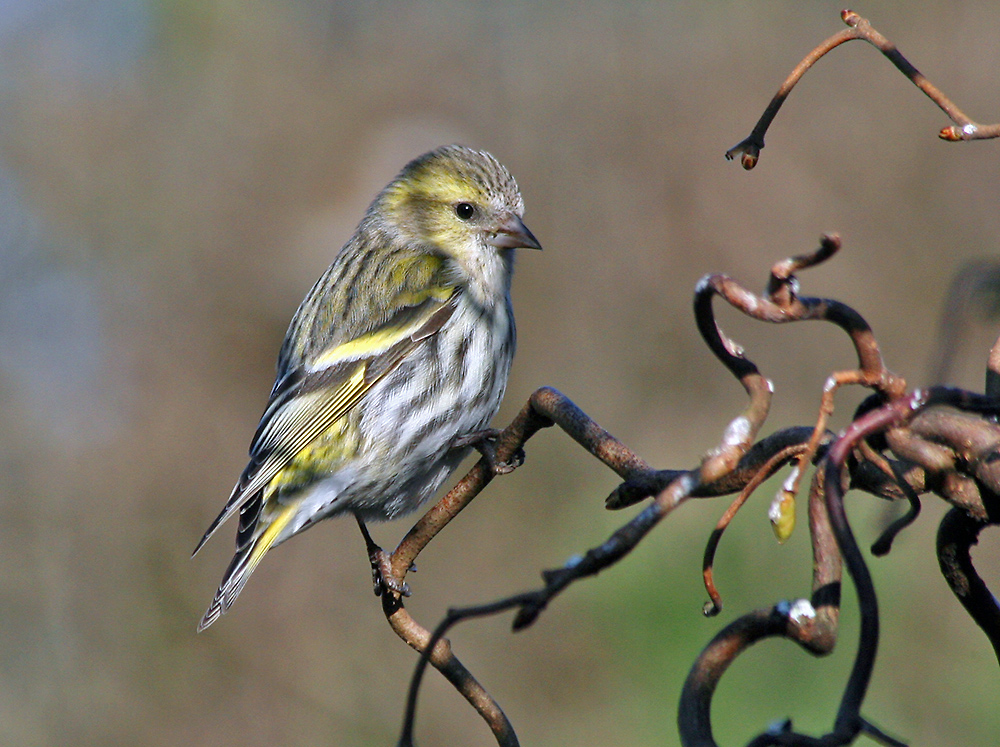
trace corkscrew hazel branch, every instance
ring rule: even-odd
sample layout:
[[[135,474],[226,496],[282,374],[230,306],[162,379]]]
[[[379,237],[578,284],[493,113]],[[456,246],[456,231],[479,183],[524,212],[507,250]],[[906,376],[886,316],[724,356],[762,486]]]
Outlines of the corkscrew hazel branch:
[[[726,152],[725,157],[730,160],[740,153],[742,166],[747,170],[754,168],[764,147],[764,137],[770,125],[793,88],[807,71],[822,57],[845,42],[856,40],[862,40],[876,47],[904,75],[939,107],[956,124],[942,128],[938,134],[940,138],[949,141],[965,141],[1000,137],[1000,124],[981,124],[971,119],[909,62],[889,40],[879,32],[865,19],[851,10],[843,10],[840,17],[848,28],[828,38],[808,53],[783,82],[748,137]]]

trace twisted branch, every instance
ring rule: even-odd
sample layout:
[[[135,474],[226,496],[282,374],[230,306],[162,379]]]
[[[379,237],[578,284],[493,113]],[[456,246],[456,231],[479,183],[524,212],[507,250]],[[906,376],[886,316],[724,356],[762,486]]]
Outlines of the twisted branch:
[[[990,521],[980,520],[957,508],[952,508],[945,516],[940,524],[937,539],[937,553],[941,571],[955,595],[973,619],[986,634],[1000,663],[1000,605],[976,571],[972,563],[970,551],[971,546],[977,543],[979,534],[987,525],[999,523],[1000,519],[995,513]]]
[[[741,165],[747,170],[754,168],[764,147],[764,135],[790,92],[805,73],[821,58],[835,48],[848,41],[861,40],[873,45],[904,75],[933,101],[956,124],[942,128],[938,134],[940,138],[949,141],[965,141],[1000,137],[1000,123],[988,125],[978,123],[971,119],[909,62],[890,41],[879,32],[865,19],[851,10],[843,10],[840,17],[849,28],[830,37],[815,48],[796,66],[779,88],[749,136],[725,153],[725,157],[731,161],[737,153],[741,155]]]
[[[509,426],[496,439],[494,460],[499,463],[510,462],[528,440],[542,428],[558,425],[590,453],[626,479],[635,474],[650,471],[645,462],[607,432],[554,388],[542,388],[535,392]],[[467,700],[486,722],[500,746],[507,747],[518,744],[514,731],[496,701],[481,686],[455,656],[448,641],[442,637],[447,625],[436,638],[415,621],[405,608],[400,594],[382,594],[383,610],[394,632],[410,646],[423,654]],[[397,588],[401,588],[406,574],[424,547],[491,482],[494,476],[489,460],[483,457],[461,481],[418,520],[392,553],[390,567]],[[413,716],[420,677],[415,675],[400,745],[412,745]],[[552,596],[559,591],[553,585]]]
[[[800,459],[782,492],[793,495],[808,462],[819,460],[822,467],[813,472],[809,496],[809,525],[814,567],[811,599],[786,602],[741,616],[721,631],[696,660],[682,692],[678,722],[683,744],[715,747],[709,715],[712,695],[721,676],[739,653],[763,637],[791,638],[814,656],[830,653],[837,639],[842,561],[854,580],[861,616],[860,643],[832,731],[820,738],[796,733],[789,722],[754,738],[752,745],[844,745],[863,732],[884,744],[899,745],[859,713],[874,665],[879,632],[878,609],[871,578],[843,511],[843,492],[847,485],[893,500],[908,499],[911,510],[878,538],[873,551],[887,553],[894,535],[918,516],[920,492],[936,492],[957,507],[942,525],[939,555],[946,578],[996,648],[1000,642],[1000,609],[972,567],[967,551],[982,527],[995,521],[1000,483],[1000,426],[977,415],[1000,413],[997,399],[942,387],[907,394],[904,381],[886,370],[871,328],[853,309],[835,300],[799,297],[794,273],[830,258],[840,246],[838,238],[824,235],[816,251],[775,264],[764,297],[758,297],[724,275],[709,275],[697,284],[694,303],[696,323],[710,349],[743,386],[750,399],[745,410],[727,425],[718,445],[708,451],[697,469],[655,470],[554,389],[538,389],[496,442],[496,461],[508,462],[540,428],[557,425],[624,480],[606,499],[607,508],[619,509],[652,496],[650,503],[600,545],[570,559],[564,566],[542,572],[542,587],[479,606],[450,609],[432,635],[409,616],[398,593],[383,595],[383,606],[392,628],[422,655],[412,681],[400,745],[411,745],[419,686],[428,661],[444,674],[486,720],[500,745],[516,745],[518,740],[499,706],[455,657],[444,634],[460,621],[515,609],[514,630],[530,626],[564,588],[621,560],[667,515],[689,498],[741,493],[710,536],[703,573],[711,600],[705,614],[717,613],[722,603],[712,577],[712,558],[723,529],[756,487],[789,459]],[[785,429],[755,442],[770,405],[772,386],[738,345],[724,334],[716,322],[711,300],[717,295],[750,317],[772,323],[813,320],[829,321],[845,331],[855,348],[859,369],[837,373],[825,387],[817,426]],[[485,457],[411,529],[391,557],[390,569],[399,584],[423,547],[489,483],[495,473]],[[874,389],[847,430],[836,440],[825,429],[834,390],[843,383],[857,383]],[[943,403],[978,416],[927,408]]]

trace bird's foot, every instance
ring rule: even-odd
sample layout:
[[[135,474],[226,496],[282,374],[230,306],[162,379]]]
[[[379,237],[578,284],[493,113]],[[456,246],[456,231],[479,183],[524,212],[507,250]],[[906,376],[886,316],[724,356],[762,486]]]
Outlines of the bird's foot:
[[[361,517],[356,515],[356,519],[365,540],[372,571],[373,589],[375,595],[380,596],[384,593],[393,593],[403,597],[409,597],[411,593],[409,586],[403,581],[395,578],[392,571],[391,554],[387,552],[374,541]],[[416,570],[412,564],[410,570]]]
[[[406,582],[398,580],[392,575],[391,554],[380,547],[376,546],[368,552],[372,570],[373,589],[375,596],[381,596],[384,592],[393,593],[403,597],[408,597],[412,594],[410,588]]]
[[[509,461],[498,461],[495,443],[501,432],[496,429],[485,429],[456,437],[452,444],[452,448],[474,447],[485,458],[489,467],[496,476],[508,474],[524,463],[525,454],[522,448],[518,449]]]

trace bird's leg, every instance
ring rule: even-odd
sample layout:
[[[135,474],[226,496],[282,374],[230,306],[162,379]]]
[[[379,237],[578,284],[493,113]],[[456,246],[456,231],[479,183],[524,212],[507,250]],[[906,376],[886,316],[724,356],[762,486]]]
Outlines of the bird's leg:
[[[474,447],[485,458],[490,468],[495,475],[501,475],[508,474],[524,463],[525,457],[524,450],[519,447],[510,461],[501,462],[497,460],[495,442],[501,432],[497,429],[484,429],[456,437],[453,441],[451,447],[456,448]]]
[[[373,589],[376,596],[380,596],[385,592],[392,592],[408,598],[411,594],[409,586],[404,582],[399,582],[392,576],[391,561],[391,555],[375,543],[360,515],[354,514],[365,541],[372,571]]]

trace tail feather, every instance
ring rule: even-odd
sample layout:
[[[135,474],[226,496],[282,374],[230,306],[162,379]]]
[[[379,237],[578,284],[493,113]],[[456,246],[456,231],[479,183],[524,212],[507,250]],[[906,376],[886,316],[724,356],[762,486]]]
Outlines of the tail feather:
[[[197,627],[197,631],[201,632],[212,624],[226,612],[233,603],[247,581],[253,568],[248,565],[254,549],[251,547],[235,555],[212,602]]]
[[[228,611],[242,590],[252,573],[268,551],[277,541],[282,531],[297,512],[298,504],[291,504],[280,509],[276,516],[265,522],[264,518],[256,522],[256,536],[251,542],[249,537],[238,548],[226,572],[213,600],[197,628],[198,632],[203,631]]]
[[[255,498],[259,498],[261,490],[248,490],[252,478],[258,470],[262,463],[260,458],[254,456],[235,485],[225,506],[208,528],[192,553],[192,558],[196,555],[220,526],[226,521],[239,509],[243,514],[243,509],[248,502]]]

